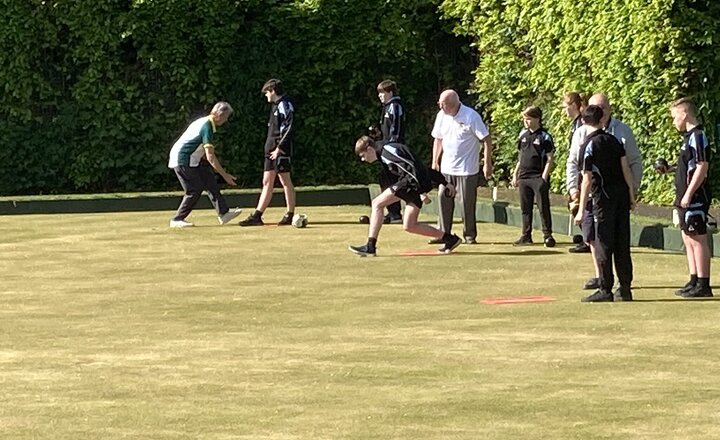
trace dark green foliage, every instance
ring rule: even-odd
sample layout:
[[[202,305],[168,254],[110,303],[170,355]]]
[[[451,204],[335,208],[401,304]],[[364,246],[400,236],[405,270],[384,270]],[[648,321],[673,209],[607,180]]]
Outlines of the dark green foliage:
[[[644,157],[645,176],[642,187],[642,200],[657,203],[671,203],[674,190],[670,177],[655,174],[652,165],[657,157],[665,157],[674,162],[681,140],[670,121],[668,103],[681,96],[696,96],[705,120],[708,135],[715,137],[715,127],[719,123],[720,85],[720,2],[713,0],[632,0],[607,2],[568,0],[445,0],[442,7],[445,15],[459,20],[455,32],[472,37],[479,57],[479,64],[475,72],[475,92],[491,117],[495,141],[499,146],[496,156],[498,178],[507,179],[516,159],[515,139],[521,127],[520,110],[531,102],[544,108],[546,124],[555,137],[558,148],[557,166],[553,174],[553,191],[562,192],[564,185],[564,165],[567,153],[568,122],[561,113],[560,102],[563,92],[578,91],[586,93],[601,91],[608,95],[618,117],[633,129]],[[715,194],[720,193],[720,179],[714,179]]]
[[[374,85],[387,77],[397,81],[409,112],[409,144],[427,159],[430,153],[429,133],[439,91],[446,86],[467,88],[472,59],[464,39],[451,36],[447,25],[438,18],[439,0],[298,0],[288,1],[98,0],[90,2],[56,2],[33,0],[3,0],[0,36],[0,79],[6,86],[0,97],[0,137],[5,142],[0,157],[0,195],[89,191],[121,191],[176,188],[175,176],[166,167],[168,149],[192,118],[205,114],[216,100],[229,100],[236,110],[229,123],[221,128],[217,145],[221,160],[242,186],[257,186],[260,181],[263,145],[269,108],[259,89],[269,77],[282,77],[296,104],[299,122],[296,145],[295,181],[299,184],[361,183],[376,180],[376,169],[362,164],[351,154],[354,141],[380,114]]]

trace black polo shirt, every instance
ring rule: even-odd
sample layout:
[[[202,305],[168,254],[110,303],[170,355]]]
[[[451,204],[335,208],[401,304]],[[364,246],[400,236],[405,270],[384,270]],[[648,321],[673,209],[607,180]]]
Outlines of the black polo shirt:
[[[601,200],[601,198],[612,199],[618,194],[628,194],[628,187],[622,169],[621,158],[625,156],[624,146],[612,135],[602,130],[597,130],[589,135],[581,148],[581,152],[583,159],[583,165],[582,170],[592,172],[592,183],[591,192],[593,200]]]
[[[518,179],[536,178],[541,177],[548,160],[548,155],[554,151],[554,145],[552,136],[541,127],[534,132],[527,129],[523,130],[520,134],[518,141],[519,158]]]
[[[678,206],[687,189],[699,162],[709,162],[710,158],[710,150],[707,138],[701,126],[698,126],[683,134],[684,141],[679,153],[675,178],[676,195],[674,204]],[[709,189],[707,175],[706,178],[695,192],[691,201],[693,204],[698,203],[706,204],[710,203],[711,197]]]

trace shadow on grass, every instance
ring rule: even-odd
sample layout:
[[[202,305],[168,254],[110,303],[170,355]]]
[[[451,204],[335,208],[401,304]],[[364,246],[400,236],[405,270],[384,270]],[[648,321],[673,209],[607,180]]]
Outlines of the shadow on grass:
[[[516,256],[532,256],[547,255],[551,255],[564,254],[560,251],[542,250],[526,250],[513,252],[511,251],[497,252],[489,251],[491,252],[483,251],[471,251],[467,252],[463,250],[457,253],[463,255],[493,255]]]
[[[646,286],[634,287],[633,285],[632,290],[650,290],[659,289],[657,290],[666,289],[677,289],[680,287],[676,286]],[[711,288],[716,289],[720,289],[720,286],[714,285],[715,286],[711,286]]]
[[[720,298],[715,297],[705,298],[686,298],[678,297],[676,298],[649,299],[640,299],[634,298],[632,302],[636,303],[640,302],[644,303],[645,302],[653,303],[654,302],[673,302],[682,303],[705,302],[720,301]]]

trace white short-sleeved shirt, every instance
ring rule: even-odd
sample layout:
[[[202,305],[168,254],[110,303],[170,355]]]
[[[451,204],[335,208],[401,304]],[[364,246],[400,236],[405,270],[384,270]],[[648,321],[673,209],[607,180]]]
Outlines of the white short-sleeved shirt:
[[[449,175],[466,176],[478,174],[480,170],[480,142],[488,136],[489,132],[479,113],[461,103],[458,113],[454,116],[446,114],[442,110],[438,112],[432,132],[432,136],[436,139],[442,140],[442,146],[441,173]]]

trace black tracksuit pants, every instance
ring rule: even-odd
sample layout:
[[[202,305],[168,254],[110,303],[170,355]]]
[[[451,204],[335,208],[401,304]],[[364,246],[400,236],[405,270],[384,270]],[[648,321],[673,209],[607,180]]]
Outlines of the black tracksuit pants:
[[[532,234],[533,201],[536,201],[541,215],[542,225],[542,230],[545,238],[552,235],[552,222],[550,210],[549,191],[549,184],[541,177],[535,178],[526,178],[518,179],[518,184],[522,217],[522,237],[530,239]]]
[[[600,272],[601,291],[611,292],[614,283],[613,262],[621,288],[630,288],[633,277],[633,268],[630,251],[630,211],[628,189],[624,185],[616,188],[607,188],[606,192],[610,197],[604,194],[597,198],[593,197],[593,210],[596,232],[595,244],[596,248],[596,257]]]

